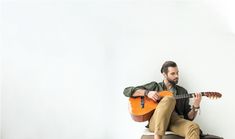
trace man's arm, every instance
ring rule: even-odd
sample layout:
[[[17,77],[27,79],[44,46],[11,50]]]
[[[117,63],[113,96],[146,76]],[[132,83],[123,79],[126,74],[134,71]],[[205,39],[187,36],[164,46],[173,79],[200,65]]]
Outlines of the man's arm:
[[[157,94],[157,91],[154,90],[158,90],[159,86],[158,88],[158,83],[154,82],[152,82],[141,86],[133,87],[128,87],[124,89],[124,92],[123,92],[125,96],[130,97],[146,96],[147,96],[154,99],[154,98],[156,99],[158,99],[154,97],[158,97],[154,94]]]
[[[132,96],[135,97],[141,96],[145,96],[148,95],[149,91],[150,90],[143,89],[139,89],[135,91]]]
[[[190,120],[194,120],[194,119],[196,116],[198,112],[199,108],[200,107],[197,108],[193,106],[193,108],[191,110],[190,112],[189,110],[188,117]]]
[[[195,93],[194,102],[194,103],[192,107],[191,111],[189,111],[188,116],[189,119],[192,120],[196,117],[197,114],[200,107],[201,98],[201,94],[199,93]]]

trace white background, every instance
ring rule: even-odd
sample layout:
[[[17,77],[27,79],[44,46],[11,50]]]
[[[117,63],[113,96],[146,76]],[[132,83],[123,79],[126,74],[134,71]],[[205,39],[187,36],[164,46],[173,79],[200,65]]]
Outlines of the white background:
[[[216,101],[204,97],[201,106],[201,113],[196,119],[204,132],[221,136],[227,139],[235,138],[233,131],[235,114],[233,110],[235,103],[234,98],[235,60],[234,49],[235,44],[234,9],[234,2],[227,0],[209,0],[205,1],[199,0],[132,0],[126,1],[122,0],[78,1],[53,0],[31,1],[1,0],[0,41],[1,66],[0,70],[1,104],[1,139],[125,139],[138,139],[142,133],[145,123],[135,123],[129,116],[127,106],[127,98],[122,94],[124,87],[140,85],[153,81],[162,81],[160,70],[162,63],[169,59],[177,62],[180,72],[180,85],[185,87],[189,92],[208,91],[220,91],[224,96]]]

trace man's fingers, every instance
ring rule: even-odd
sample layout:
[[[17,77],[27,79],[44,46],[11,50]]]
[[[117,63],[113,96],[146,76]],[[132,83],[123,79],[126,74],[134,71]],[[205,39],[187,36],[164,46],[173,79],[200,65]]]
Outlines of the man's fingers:
[[[149,96],[152,100],[157,101],[161,98],[160,97],[156,91],[152,92],[152,90],[149,94]],[[150,93],[151,93],[151,94],[150,95]]]
[[[153,95],[152,99],[156,102],[157,101],[155,97]]]
[[[160,96],[157,94],[154,95],[154,96],[156,100],[160,100]]]
[[[199,93],[197,93],[196,96],[197,98],[201,98],[201,94]]]
[[[156,102],[157,100],[157,96],[154,95],[153,97]]]
[[[201,98],[201,94],[199,93],[195,93],[194,97],[197,98]]]

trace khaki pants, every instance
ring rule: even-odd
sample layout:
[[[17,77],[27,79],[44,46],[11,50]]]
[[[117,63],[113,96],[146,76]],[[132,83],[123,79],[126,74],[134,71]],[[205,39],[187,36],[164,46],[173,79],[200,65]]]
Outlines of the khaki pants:
[[[175,112],[174,111],[176,102],[175,98],[167,96],[163,98],[162,99],[158,104],[153,115],[150,120],[149,126],[149,130],[153,132],[158,135],[164,135],[166,130],[169,130],[180,136],[184,137],[187,139],[199,139],[200,131],[199,126],[195,123],[191,121],[182,118]]]

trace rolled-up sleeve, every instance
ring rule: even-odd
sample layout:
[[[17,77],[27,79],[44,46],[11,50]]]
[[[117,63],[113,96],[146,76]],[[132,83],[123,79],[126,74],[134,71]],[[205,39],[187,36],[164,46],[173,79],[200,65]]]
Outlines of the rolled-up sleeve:
[[[124,89],[123,94],[127,97],[132,97],[136,90],[141,89],[145,89],[151,91],[158,90],[159,86],[158,88],[158,83],[156,82],[153,82],[143,85],[135,87],[128,87]]]

